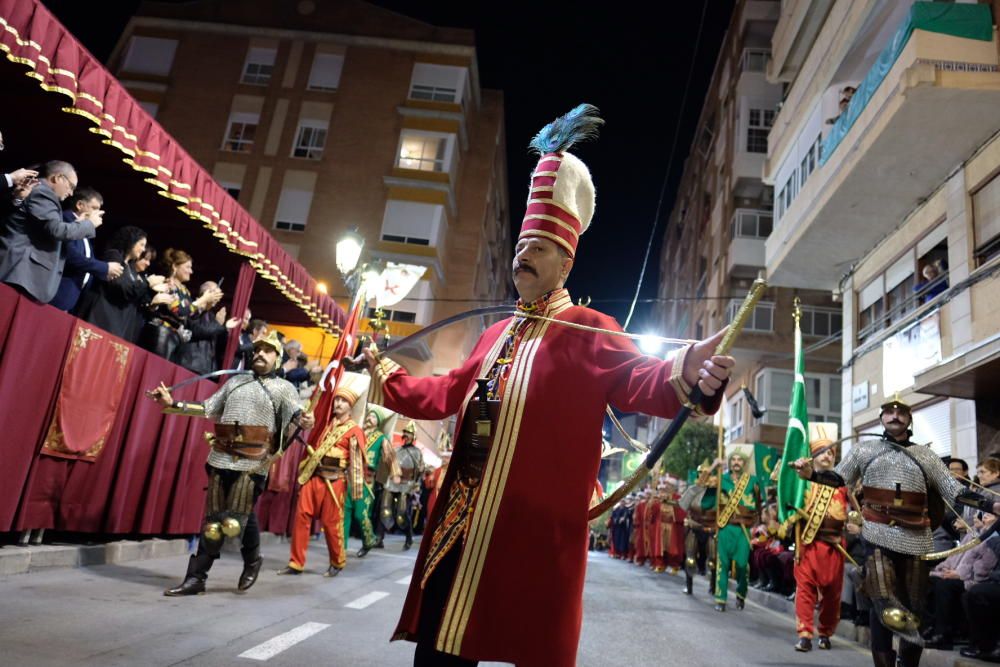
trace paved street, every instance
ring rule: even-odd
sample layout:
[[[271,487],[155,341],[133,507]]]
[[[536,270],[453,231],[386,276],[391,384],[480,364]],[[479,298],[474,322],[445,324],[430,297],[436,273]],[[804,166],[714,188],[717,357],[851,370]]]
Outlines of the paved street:
[[[0,578],[0,644],[3,663],[32,667],[72,664],[77,667],[198,665],[213,666],[267,663],[274,666],[323,665],[377,666],[410,664],[412,644],[387,642],[403,601],[416,550],[401,554],[401,540],[389,538],[385,551],[374,551],[362,562],[352,557],[347,568],[335,581],[320,577],[326,551],[323,542],[312,542],[307,573],[299,577],[277,577],[272,573],[287,561],[287,545],[267,546],[264,576],[247,596],[232,593],[241,566],[238,554],[226,553],[213,570],[207,595],[184,599],[162,597],[162,589],[181,580],[187,557],[175,557],[79,569],[59,569]],[[702,584],[693,599],[680,594],[682,578],[652,573],[608,558],[604,553],[591,555],[587,578],[585,619],[579,662],[581,666],[681,664],[686,665],[837,665],[845,667],[871,664],[856,646],[835,638],[834,652],[795,653],[791,647],[794,633],[792,619],[750,603],[745,612],[716,613]]]

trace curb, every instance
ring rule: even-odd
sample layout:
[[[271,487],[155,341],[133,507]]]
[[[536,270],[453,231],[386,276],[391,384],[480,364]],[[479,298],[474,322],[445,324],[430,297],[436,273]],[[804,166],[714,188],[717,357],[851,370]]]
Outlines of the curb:
[[[6,546],[0,549],[0,576],[23,574],[46,569],[85,567],[104,564],[117,564],[127,562],[182,555],[188,553],[188,540],[182,538],[174,539],[162,539],[154,538],[149,540],[121,540],[98,545],[66,545]]]

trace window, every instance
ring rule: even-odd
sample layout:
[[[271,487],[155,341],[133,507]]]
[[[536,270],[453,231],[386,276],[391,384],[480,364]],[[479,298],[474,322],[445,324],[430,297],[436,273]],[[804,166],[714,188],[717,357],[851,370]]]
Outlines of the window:
[[[251,47],[248,51],[240,83],[264,86],[269,84],[273,73],[276,56],[276,48]]]
[[[159,105],[158,103],[147,101],[138,101],[139,106],[148,113],[151,117],[155,118],[157,114]]]
[[[383,221],[381,239],[386,241],[428,246],[438,246],[444,214],[443,205],[399,200],[388,200]]]
[[[727,404],[725,427],[725,439],[726,443],[736,442],[742,438],[744,433],[744,407],[745,399],[742,392],[738,392]]]
[[[787,426],[794,379],[794,374],[790,371],[767,368],[761,371],[756,378],[756,397],[760,406],[767,410],[760,421],[765,424]],[[804,377],[809,422],[839,422],[841,402],[841,379],[839,375],[827,374],[806,373]]]
[[[125,72],[166,76],[170,73],[178,44],[177,40],[138,36],[133,36],[130,41],[123,62],[121,70]]]
[[[415,63],[410,86],[409,98],[415,100],[456,103],[461,104],[464,100],[468,71],[465,67],[448,66],[423,63]]]
[[[212,171],[212,176],[219,185],[228,192],[232,198],[238,200],[242,189],[242,184],[245,178],[246,165],[233,163],[221,162],[217,162]]]
[[[748,319],[744,329],[745,331],[770,332],[774,331],[773,322],[775,303],[760,301],[756,306],[753,312]],[[731,300],[727,309],[727,320],[733,321],[738,310],[743,301],[740,300]]]
[[[425,171],[443,172],[450,171],[454,142],[454,135],[450,134],[411,130],[402,130],[400,141],[397,166],[401,168]]]
[[[295,142],[292,153],[292,157],[318,160],[322,158],[327,135],[327,124],[320,121],[301,120],[298,128]]]
[[[759,109],[749,109],[748,129],[747,140],[747,152],[766,153],[768,147],[767,138],[775,116],[775,110]]]
[[[310,90],[333,91],[338,89],[345,57],[341,54],[325,53],[316,53],[309,76],[307,87]]]
[[[987,184],[975,191],[972,195],[975,253],[976,258],[981,265],[1000,255],[1000,174],[992,178]]]
[[[259,113],[233,112],[230,116],[222,149],[234,152],[251,152],[259,122]]]
[[[859,292],[858,297],[859,322],[858,331],[858,343],[862,342],[872,334],[884,327],[884,277],[880,275]]]
[[[801,331],[804,336],[810,336],[825,337],[842,332],[842,315],[840,310],[828,308],[805,306],[802,309],[802,316],[800,322]]]
[[[743,50],[741,61],[741,70],[745,72],[755,72],[762,73],[766,71],[767,62],[771,52],[767,49],[753,48],[748,48]]]
[[[773,220],[769,212],[751,209],[737,209],[734,214],[731,232],[733,237],[765,239],[769,236],[772,230]]]
[[[316,172],[310,172],[287,170],[285,175],[275,217],[274,229],[296,232],[304,231],[308,221],[316,179]]]

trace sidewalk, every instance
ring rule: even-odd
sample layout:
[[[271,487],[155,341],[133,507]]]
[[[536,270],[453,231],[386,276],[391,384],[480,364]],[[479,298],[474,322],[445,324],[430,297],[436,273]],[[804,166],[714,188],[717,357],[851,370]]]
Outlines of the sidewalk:
[[[84,567],[103,564],[115,564],[185,554],[188,550],[188,541],[184,539],[153,539],[139,541],[123,540],[94,545],[55,544],[51,545],[24,546],[8,545],[0,548],[0,576],[23,574],[51,568],[65,568]]]

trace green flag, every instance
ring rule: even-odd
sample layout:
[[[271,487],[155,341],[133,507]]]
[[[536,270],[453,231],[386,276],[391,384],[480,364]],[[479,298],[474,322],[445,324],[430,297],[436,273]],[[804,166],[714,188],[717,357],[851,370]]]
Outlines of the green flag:
[[[804,378],[804,357],[798,311],[795,318],[795,370],[789,416],[781,468],[778,479],[777,497],[779,521],[783,522],[795,513],[796,508],[803,508],[807,482],[799,477],[795,470],[786,464],[801,458],[810,456],[810,449],[808,439],[808,417]]]
[[[754,443],[755,470],[758,483],[761,489],[774,486],[774,482],[771,479],[771,475],[777,462],[780,457],[780,453],[778,449],[761,443]]]

